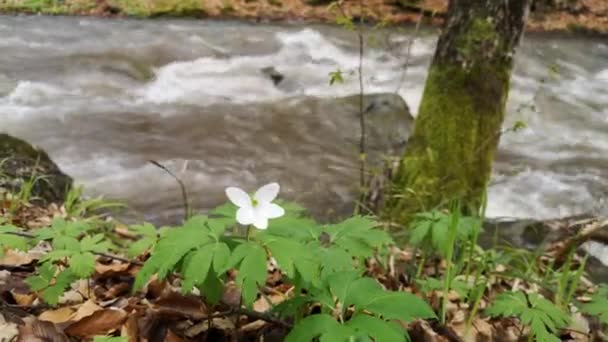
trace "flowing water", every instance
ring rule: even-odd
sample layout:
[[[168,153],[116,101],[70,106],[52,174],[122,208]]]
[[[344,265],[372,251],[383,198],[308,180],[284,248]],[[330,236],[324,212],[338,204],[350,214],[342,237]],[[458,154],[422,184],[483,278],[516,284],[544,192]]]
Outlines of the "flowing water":
[[[185,180],[194,207],[200,211],[225,202],[224,186],[236,185],[252,190],[270,180],[282,183],[284,197],[301,201],[316,213],[344,212],[353,200],[353,186],[357,181],[357,141],[359,133],[356,101],[359,85],[355,71],[359,62],[357,40],[351,32],[328,26],[255,25],[231,22],[176,20],[151,21],[52,17],[0,17],[0,130],[26,139],[46,149],[63,170],[85,186],[89,194],[124,200],[146,219],[161,222],[175,221],[181,214],[181,194],[173,179],[146,161],[153,159],[161,162]],[[528,35],[518,53],[505,128],[522,119],[529,128],[503,136],[490,190],[488,214],[493,217],[550,218],[591,211],[608,214],[608,209],[602,205],[608,189],[608,48],[606,40],[556,35]],[[376,32],[364,56],[364,84],[366,93],[397,93],[409,104],[414,116],[421,97],[426,74],[436,40],[436,31],[429,29],[421,31],[411,49],[410,67],[403,78],[403,66],[412,29]],[[378,119],[371,128],[404,137],[408,125],[393,116]],[[329,85],[328,74],[338,68],[344,71],[345,84]],[[273,67],[285,77],[276,85],[262,69]],[[391,113],[401,104],[388,94],[385,103]],[[378,148],[395,147],[392,140]]]

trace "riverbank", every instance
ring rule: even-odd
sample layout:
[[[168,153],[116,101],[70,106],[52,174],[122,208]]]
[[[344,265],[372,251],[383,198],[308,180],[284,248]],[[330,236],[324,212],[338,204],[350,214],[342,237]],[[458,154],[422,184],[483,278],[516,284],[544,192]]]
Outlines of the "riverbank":
[[[116,16],[153,17],[163,16],[213,18],[220,19],[239,19],[255,21],[281,21],[336,22],[344,14],[357,18],[361,17],[361,12],[366,20],[396,25],[417,22],[422,16],[425,23],[439,25],[442,21],[447,5],[447,0],[419,0],[415,1],[401,0],[369,0],[362,6],[356,1],[345,1],[341,9],[327,5],[332,2],[328,0],[265,0],[261,1],[239,0],[160,0],[154,1],[142,0],[0,0],[0,13],[14,13],[64,15]],[[601,0],[554,1],[536,0],[528,25],[529,31],[570,31],[608,34],[608,2]],[[551,5],[544,5],[544,3],[558,3]]]

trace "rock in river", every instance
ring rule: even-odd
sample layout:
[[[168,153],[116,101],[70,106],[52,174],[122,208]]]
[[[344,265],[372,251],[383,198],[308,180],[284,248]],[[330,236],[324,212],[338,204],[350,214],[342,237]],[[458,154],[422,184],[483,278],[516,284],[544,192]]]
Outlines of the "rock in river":
[[[32,199],[40,203],[45,204],[53,202],[63,202],[67,193],[71,187],[72,183],[72,179],[61,171],[57,165],[52,161],[46,152],[18,138],[5,134],[0,133],[0,193],[9,192],[19,192],[23,184],[31,180],[35,181],[32,191]]]

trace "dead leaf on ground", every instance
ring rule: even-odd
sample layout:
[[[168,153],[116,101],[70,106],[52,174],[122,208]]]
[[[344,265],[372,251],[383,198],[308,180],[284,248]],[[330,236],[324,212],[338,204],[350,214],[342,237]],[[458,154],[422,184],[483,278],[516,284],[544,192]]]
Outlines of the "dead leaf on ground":
[[[124,310],[118,309],[106,309],[102,310],[96,311],[91,315],[86,317],[70,325],[65,329],[65,333],[70,336],[79,337],[91,337],[97,335],[104,335],[121,329],[122,325],[127,320],[127,314]]]
[[[208,315],[208,311],[201,298],[193,295],[183,295],[177,292],[168,292],[163,295],[153,303],[153,307],[157,310],[158,314],[166,318],[188,318],[196,320],[200,320],[206,318]]]
[[[37,317],[42,321],[45,321],[57,324],[68,322],[74,314],[76,310],[71,307],[63,307],[58,309],[45,311]]]
[[[95,267],[96,277],[106,277],[114,275],[123,274],[128,270],[131,265],[128,263],[114,262],[109,264],[97,263]]]
[[[7,322],[5,318],[1,313],[0,315],[0,341],[13,341],[16,336],[18,335],[19,331],[16,323]]]
[[[45,342],[49,341],[58,342],[70,342],[67,336],[58,330],[54,323],[41,321],[33,317],[28,317],[24,319],[24,324],[18,327],[19,335],[17,342]]]

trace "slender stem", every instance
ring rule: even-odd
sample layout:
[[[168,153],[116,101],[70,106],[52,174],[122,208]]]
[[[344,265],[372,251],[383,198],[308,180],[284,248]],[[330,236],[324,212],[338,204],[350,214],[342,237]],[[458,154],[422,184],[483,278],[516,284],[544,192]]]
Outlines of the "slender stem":
[[[166,167],[158,162],[154,160],[149,160],[150,163],[156,166],[164,171],[168,174],[173,178],[174,178],[179,185],[181,190],[182,197],[184,208],[184,221],[188,220],[190,216],[190,212],[188,196],[187,191],[185,185],[181,179],[172,172]]]

